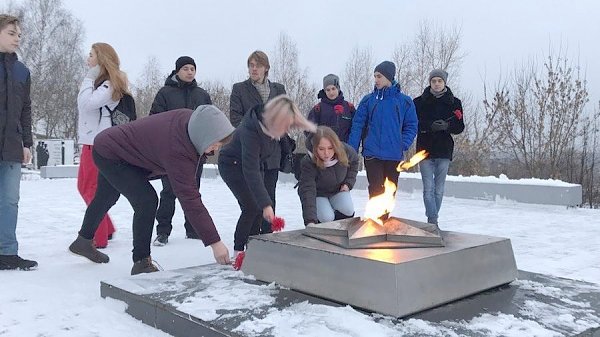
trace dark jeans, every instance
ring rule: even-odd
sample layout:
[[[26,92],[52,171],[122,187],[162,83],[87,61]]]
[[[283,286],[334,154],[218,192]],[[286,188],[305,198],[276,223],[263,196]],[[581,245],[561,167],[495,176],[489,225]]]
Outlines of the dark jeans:
[[[279,169],[273,169],[271,170],[266,170],[264,173],[264,180],[265,186],[270,197],[273,205],[273,209],[275,210],[276,198],[276,187],[278,179]],[[261,218],[260,227],[260,234],[265,234],[272,233],[271,224],[266,220]]]
[[[175,211],[175,201],[176,197],[173,192],[169,179],[166,176],[161,179],[163,188],[160,194],[160,200],[157,212],[156,211],[157,229],[157,234],[163,234],[170,235],[172,230],[172,221]],[[185,218],[184,226],[186,231],[186,235],[189,237],[197,238],[198,236],[186,216]],[[201,177],[197,176],[196,179],[199,187]]]
[[[108,160],[93,150],[93,159],[99,171],[97,188],[94,198],[89,205],[86,211],[81,229],[79,234],[86,239],[92,239],[102,219],[108,211],[117,201],[121,194],[127,198],[134,210],[133,223],[133,262],[138,261],[149,256],[155,215],[158,202],[157,194],[148,179],[148,171],[121,161]]]
[[[385,190],[384,185],[386,178],[397,185],[398,181],[399,173],[396,169],[400,161],[394,161],[380,160],[372,157],[368,157],[364,159],[367,176],[369,195],[370,198],[382,194]]]
[[[263,211],[257,204],[252,193],[247,185],[243,175],[242,168],[239,163],[233,163],[225,162],[220,160],[218,166],[220,175],[234,195],[237,200],[241,210],[241,214],[238,220],[234,236],[234,250],[239,251],[244,251],[250,235],[257,235],[261,233],[261,225],[263,221],[262,213]]]

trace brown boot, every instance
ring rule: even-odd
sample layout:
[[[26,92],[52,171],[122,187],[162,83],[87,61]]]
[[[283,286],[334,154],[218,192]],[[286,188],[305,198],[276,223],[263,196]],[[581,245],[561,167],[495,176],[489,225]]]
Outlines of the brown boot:
[[[145,258],[141,260],[135,262],[133,266],[131,271],[131,275],[136,275],[142,273],[150,273],[159,271],[159,270],[154,264],[151,257],[150,256]]]
[[[109,263],[109,256],[97,250],[94,246],[92,240],[85,239],[79,235],[75,241],[69,246],[69,250],[73,253],[87,258],[92,261],[96,263]]]

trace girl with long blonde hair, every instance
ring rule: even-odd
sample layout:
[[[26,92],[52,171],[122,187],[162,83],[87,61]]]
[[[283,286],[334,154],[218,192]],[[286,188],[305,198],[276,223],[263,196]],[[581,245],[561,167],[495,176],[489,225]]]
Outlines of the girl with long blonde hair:
[[[241,214],[238,220],[234,237],[234,249],[237,254],[244,250],[250,235],[258,234],[260,230],[261,217],[271,223],[275,216],[272,199],[268,192],[264,179],[265,167],[265,160],[279,151],[279,140],[293,129],[312,132],[316,132],[316,126],[302,115],[297,106],[288,95],[281,95],[274,98],[264,106],[260,105],[253,108],[245,114],[241,123],[235,132],[232,141],[221,150],[219,157],[219,173],[238,201],[241,209]]]

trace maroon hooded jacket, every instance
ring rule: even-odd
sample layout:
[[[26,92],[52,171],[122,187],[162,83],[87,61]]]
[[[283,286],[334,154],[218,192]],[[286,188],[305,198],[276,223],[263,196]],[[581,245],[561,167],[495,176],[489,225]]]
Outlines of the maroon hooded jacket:
[[[200,170],[205,159],[204,153],[210,145],[225,138],[234,131],[226,116],[214,106],[207,105],[199,107],[194,111],[187,109],[181,109],[165,112],[104,130],[95,137],[94,148],[97,153],[108,159],[127,162],[129,164],[149,171],[149,180],[168,175],[175,195],[179,200],[186,216],[203,242],[207,246],[221,240],[213,221],[202,201],[196,178],[196,171],[199,166]]]

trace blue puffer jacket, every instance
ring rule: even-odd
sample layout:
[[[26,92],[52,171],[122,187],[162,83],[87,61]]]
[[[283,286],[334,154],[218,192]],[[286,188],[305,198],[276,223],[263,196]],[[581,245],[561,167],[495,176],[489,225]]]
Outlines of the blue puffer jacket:
[[[382,160],[403,161],[403,153],[409,149],[415,138],[418,128],[418,121],[414,104],[411,98],[401,92],[399,85],[395,81],[391,87],[376,89],[362,99],[355,114],[348,143],[357,151],[362,140],[364,157],[372,157]]]

